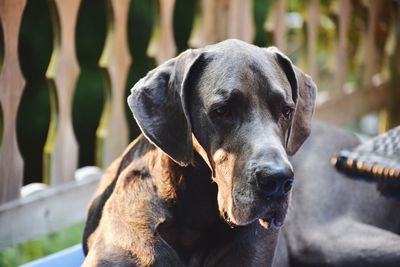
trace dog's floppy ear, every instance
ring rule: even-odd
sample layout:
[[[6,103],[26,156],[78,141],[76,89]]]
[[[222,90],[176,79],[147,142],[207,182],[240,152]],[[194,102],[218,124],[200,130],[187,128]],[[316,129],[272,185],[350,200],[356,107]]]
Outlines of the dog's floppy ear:
[[[168,61],[151,71],[143,78],[138,81],[131,90],[131,94],[127,101],[137,123],[143,133],[149,141],[158,147],[177,163],[184,166],[191,162],[193,155],[192,132],[189,115],[185,103],[185,90],[187,90],[189,76],[192,69],[201,56],[201,53],[196,50],[188,50],[179,56]]]
[[[292,89],[292,96],[293,100],[296,104],[288,138],[287,139],[287,153],[291,155],[295,154],[310,134],[311,130],[311,122],[315,107],[317,88],[311,77],[292,64],[289,58],[282,53],[277,48],[273,47],[268,49],[277,55],[277,60],[287,77]]]

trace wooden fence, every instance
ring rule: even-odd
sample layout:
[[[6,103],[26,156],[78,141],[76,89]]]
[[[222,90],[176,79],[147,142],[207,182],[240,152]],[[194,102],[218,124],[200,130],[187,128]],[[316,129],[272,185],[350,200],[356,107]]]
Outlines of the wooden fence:
[[[76,55],[75,44],[76,23],[81,0],[48,0],[54,34],[53,51],[46,75],[49,85],[51,112],[51,119],[47,139],[42,156],[44,160],[43,173],[43,184],[23,186],[23,160],[19,152],[16,134],[16,116],[25,81],[20,69],[18,54],[18,35],[26,0],[0,0],[0,17],[4,43],[4,58],[1,65],[0,83],[0,249],[61,229],[84,218],[87,204],[102,173],[101,168],[85,167],[77,170],[79,148],[73,131],[71,114],[73,93],[80,70]],[[340,125],[350,122],[369,112],[382,110],[382,123],[387,128],[400,122],[400,45],[399,4],[395,1],[361,1],[339,0],[323,6],[317,0],[299,1],[281,1],[272,1],[265,25],[266,34],[271,37],[267,45],[276,45],[310,73],[321,89],[317,111],[317,118]],[[96,164],[100,167],[106,166],[121,152],[128,142],[128,128],[124,112],[128,72],[132,61],[127,40],[127,21],[130,4],[130,0],[106,0],[107,34],[103,52],[99,60],[99,67],[106,77],[104,86],[106,91],[103,112],[97,131]],[[237,38],[252,43],[255,36],[254,9],[252,0],[201,0],[198,4],[191,35],[188,41],[190,47],[199,47],[228,38]],[[174,56],[177,50],[174,40],[173,25],[175,0],[159,0],[157,19],[147,53],[159,63]],[[364,28],[358,31],[354,29],[357,17]],[[351,42],[356,37],[360,40],[355,44]],[[363,11],[366,18],[360,18]]]

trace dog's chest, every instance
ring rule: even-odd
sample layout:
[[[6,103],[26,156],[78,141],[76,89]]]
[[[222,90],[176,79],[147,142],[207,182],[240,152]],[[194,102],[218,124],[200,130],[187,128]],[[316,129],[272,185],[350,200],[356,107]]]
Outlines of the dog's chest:
[[[218,240],[224,240],[225,230],[230,230],[219,214],[217,199],[217,187],[215,183],[212,183],[209,170],[205,168],[203,169],[189,167],[185,170],[184,177],[184,183],[177,193],[177,198],[175,203],[171,210],[171,220],[160,226],[157,229],[162,238],[170,245],[189,266],[202,266],[201,262],[204,262],[204,260],[217,243]]]

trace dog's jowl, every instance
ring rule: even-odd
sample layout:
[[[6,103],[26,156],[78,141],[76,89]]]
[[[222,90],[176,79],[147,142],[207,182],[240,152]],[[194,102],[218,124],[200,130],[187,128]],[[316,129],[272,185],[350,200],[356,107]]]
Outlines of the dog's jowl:
[[[109,168],[103,178],[91,203],[84,235],[85,266],[269,266],[272,262],[279,229],[283,224],[288,207],[292,185],[295,181],[292,166],[287,157],[296,152],[308,136],[315,102],[316,89],[312,79],[293,65],[289,59],[275,48],[261,48],[235,40],[229,40],[201,49],[189,50],[151,71],[132,88],[127,102],[142,133]]]

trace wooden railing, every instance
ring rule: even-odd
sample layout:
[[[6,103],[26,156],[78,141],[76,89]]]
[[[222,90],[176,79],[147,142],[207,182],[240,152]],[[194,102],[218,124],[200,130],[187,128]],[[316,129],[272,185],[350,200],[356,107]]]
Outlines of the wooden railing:
[[[65,227],[84,218],[87,204],[105,167],[121,152],[128,142],[128,126],[124,113],[126,89],[133,85],[127,85],[128,72],[132,61],[127,40],[128,14],[131,4],[129,0],[106,0],[107,34],[103,52],[99,60],[99,68],[103,70],[105,95],[103,111],[96,134],[97,142],[95,155],[97,167],[86,167],[78,169],[78,146],[72,126],[72,98],[80,71],[75,48],[75,32],[80,0],[49,0],[54,36],[52,56],[46,73],[50,95],[51,117],[47,140],[43,150],[44,163],[42,185],[23,185],[23,160],[19,151],[16,135],[16,116],[25,82],[19,66],[18,49],[18,35],[26,0],[0,0],[0,17],[4,43],[4,58],[1,64],[0,90],[0,249]],[[264,27],[270,39],[265,45],[276,45],[313,76],[320,88],[317,118],[340,125],[350,122],[372,111],[384,111],[383,124],[389,127],[400,122],[400,45],[399,4],[395,1],[361,1],[339,0],[326,7],[316,0],[302,1],[281,1],[272,1]],[[199,47],[229,38],[236,38],[253,43],[256,29],[253,0],[201,0],[198,4],[191,34],[187,44],[192,47]],[[173,19],[175,0],[158,0],[157,18],[148,47],[148,55],[154,58],[158,64],[175,55],[177,50],[174,40]],[[362,12],[367,12],[366,19],[359,17]],[[363,29],[356,32],[355,27]],[[350,74],[356,78],[349,79]]]

